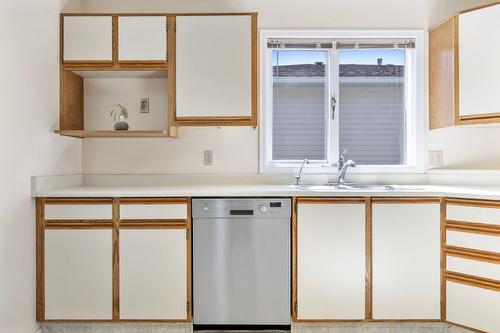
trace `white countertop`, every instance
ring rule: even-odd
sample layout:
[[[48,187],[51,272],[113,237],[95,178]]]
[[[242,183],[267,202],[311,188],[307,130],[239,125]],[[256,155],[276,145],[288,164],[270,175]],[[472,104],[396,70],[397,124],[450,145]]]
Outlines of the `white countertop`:
[[[77,186],[43,190],[35,193],[35,197],[239,197],[304,196],[326,196],[335,197],[358,196],[382,196],[389,197],[394,196],[399,197],[444,196],[449,197],[494,200],[500,200],[500,187],[451,186],[431,185],[396,185],[394,190],[388,190],[358,189],[354,190],[332,189],[322,186],[311,189],[305,189],[287,185],[204,185],[198,186],[190,185],[188,186]]]

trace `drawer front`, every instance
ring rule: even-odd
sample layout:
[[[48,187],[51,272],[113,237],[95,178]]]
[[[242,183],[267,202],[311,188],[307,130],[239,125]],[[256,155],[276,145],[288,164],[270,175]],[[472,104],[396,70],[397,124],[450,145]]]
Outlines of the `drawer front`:
[[[500,264],[498,264],[474,260],[455,257],[451,256],[447,256],[446,264],[447,266],[447,270],[453,272],[471,275],[486,278],[492,279],[500,281]]]
[[[449,220],[464,221],[468,222],[483,223],[496,225],[500,225],[500,208],[492,208],[473,206],[462,206],[458,205],[448,204],[446,210],[446,219]]]
[[[500,332],[500,321],[498,318],[500,306],[500,292],[492,290],[465,285],[452,282],[447,282],[446,286],[447,290],[447,303],[446,307],[447,311],[446,317],[447,321],[488,332]]]
[[[447,245],[455,246],[485,251],[498,252],[500,253],[500,237],[487,235],[448,230],[446,234],[446,241]]]
[[[112,204],[105,204],[99,205],[93,204],[75,205],[71,204],[65,205],[54,205],[50,204],[45,206],[45,220],[99,220],[112,219]]]
[[[188,205],[183,203],[181,204],[120,204],[120,219],[142,219],[140,220],[149,219],[187,219],[188,213]]]

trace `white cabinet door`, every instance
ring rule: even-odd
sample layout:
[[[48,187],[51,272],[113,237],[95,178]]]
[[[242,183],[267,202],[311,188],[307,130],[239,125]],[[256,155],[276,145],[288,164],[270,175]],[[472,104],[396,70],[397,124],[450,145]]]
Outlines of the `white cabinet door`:
[[[118,18],[118,61],[166,61],[167,53],[167,20],[166,16],[123,16]]]
[[[298,319],[364,319],[365,315],[365,203],[341,204],[329,204],[299,204],[297,215],[297,283]]]
[[[373,294],[373,319],[440,319],[440,204],[391,204],[380,204],[374,203],[372,215]]]
[[[239,116],[250,117],[252,112],[251,107],[252,55],[251,16],[239,15],[241,16],[180,16],[176,18],[176,117],[218,117]]]
[[[85,320],[112,319],[112,230],[83,230],[74,229],[70,230],[45,230],[45,320]]]
[[[459,116],[474,116],[500,113],[498,94],[500,90],[500,63],[497,58],[500,52],[500,4],[460,14],[459,19],[459,101]]]
[[[446,307],[447,312],[446,317],[447,321],[462,325],[487,332],[497,333],[500,332],[500,321],[499,317],[500,301],[500,292],[498,291],[480,288],[451,282],[447,282],[446,287],[447,302]]]
[[[63,22],[63,61],[112,61],[112,16],[65,16]]]
[[[139,319],[143,320],[154,319],[187,319],[187,250],[186,229],[137,230],[125,229],[120,231],[120,311],[121,319]]]

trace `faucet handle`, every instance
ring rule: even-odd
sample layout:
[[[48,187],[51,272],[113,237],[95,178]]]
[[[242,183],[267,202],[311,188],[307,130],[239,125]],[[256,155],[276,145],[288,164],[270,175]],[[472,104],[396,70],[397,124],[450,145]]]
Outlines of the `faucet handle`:
[[[347,154],[348,150],[346,147],[341,153],[340,156],[343,156]]]

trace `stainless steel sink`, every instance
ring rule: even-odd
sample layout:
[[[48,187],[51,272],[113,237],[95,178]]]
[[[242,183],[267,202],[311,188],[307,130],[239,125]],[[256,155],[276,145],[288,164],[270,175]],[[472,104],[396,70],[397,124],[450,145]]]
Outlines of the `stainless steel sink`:
[[[297,187],[302,190],[319,191],[349,190],[382,191],[402,191],[409,190],[413,191],[418,190],[426,190],[422,187],[416,187],[401,185],[394,185],[372,184],[346,183],[330,183],[322,185],[301,185]]]

